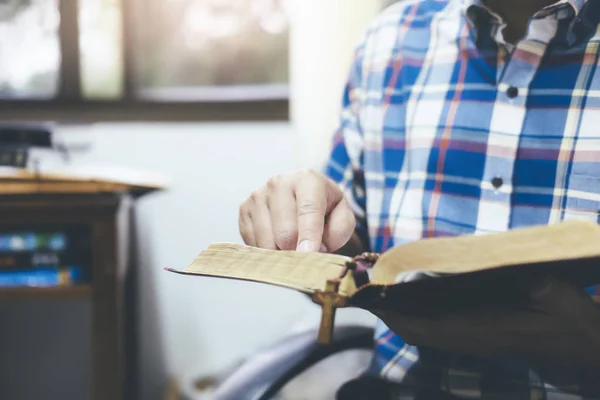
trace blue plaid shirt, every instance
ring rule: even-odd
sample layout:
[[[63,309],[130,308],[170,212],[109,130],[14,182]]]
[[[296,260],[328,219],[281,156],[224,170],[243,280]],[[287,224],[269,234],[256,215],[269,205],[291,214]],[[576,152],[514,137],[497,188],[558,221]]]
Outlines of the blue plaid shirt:
[[[503,40],[504,20],[477,0],[420,0],[400,2],[385,10],[368,29],[355,54],[355,59],[344,94],[341,126],[336,135],[325,173],[344,188],[358,218],[357,229],[369,243],[372,251],[382,252],[394,245],[429,237],[488,233],[576,218],[598,222],[600,211],[600,68],[599,0],[563,0],[538,12],[530,22],[526,36],[513,46]],[[581,385],[574,370],[553,371],[558,378],[547,383],[525,365],[496,360],[456,359],[440,353],[436,355],[443,361],[441,374],[431,373],[416,347],[408,346],[382,323],[378,324],[374,362],[380,375],[390,380],[404,383],[429,379],[442,391],[463,398],[487,398],[505,393],[508,399],[581,399]],[[413,398],[407,388],[403,398]],[[590,288],[591,295],[599,295],[600,291]]]

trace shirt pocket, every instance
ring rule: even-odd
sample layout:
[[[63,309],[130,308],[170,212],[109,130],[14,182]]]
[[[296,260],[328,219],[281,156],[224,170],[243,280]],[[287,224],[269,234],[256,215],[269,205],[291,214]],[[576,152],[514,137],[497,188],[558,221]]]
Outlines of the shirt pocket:
[[[563,219],[568,220],[577,219],[600,223],[600,166],[598,173],[591,174],[585,173],[572,172],[569,177],[568,189],[566,195],[566,200],[564,208],[562,209]]]

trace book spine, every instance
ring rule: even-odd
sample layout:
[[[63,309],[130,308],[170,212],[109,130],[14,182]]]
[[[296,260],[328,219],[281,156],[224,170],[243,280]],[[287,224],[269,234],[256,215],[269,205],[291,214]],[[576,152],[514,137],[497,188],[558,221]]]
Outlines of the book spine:
[[[60,251],[66,249],[68,244],[67,239],[67,235],[61,232],[45,234],[44,233],[24,232],[16,232],[12,233],[8,232],[0,233],[0,253],[13,252],[21,252],[45,250]]]
[[[28,160],[28,150],[24,148],[20,148],[18,147],[14,148],[8,147],[0,147],[0,166],[8,166],[20,168],[26,168]]]
[[[42,287],[65,286],[76,284],[80,282],[81,270],[76,267],[67,267],[69,268],[44,269],[40,269],[24,271],[4,271],[0,272],[0,287],[17,287],[21,286],[34,287]]]
[[[0,253],[0,271],[17,270],[24,270],[46,268],[57,268],[68,265],[81,264],[82,260],[75,254],[71,254],[51,252],[29,252],[27,253]]]

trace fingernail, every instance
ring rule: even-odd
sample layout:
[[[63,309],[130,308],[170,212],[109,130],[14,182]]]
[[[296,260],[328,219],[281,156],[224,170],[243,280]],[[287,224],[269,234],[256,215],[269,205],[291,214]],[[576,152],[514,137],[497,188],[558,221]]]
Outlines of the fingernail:
[[[308,252],[313,251],[313,246],[312,241],[308,240],[304,240],[298,245],[297,250],[299,252]]]
[[[325,244],[321,244],[320,250],[318,250],[322,253],[329,253],[329,250]]]

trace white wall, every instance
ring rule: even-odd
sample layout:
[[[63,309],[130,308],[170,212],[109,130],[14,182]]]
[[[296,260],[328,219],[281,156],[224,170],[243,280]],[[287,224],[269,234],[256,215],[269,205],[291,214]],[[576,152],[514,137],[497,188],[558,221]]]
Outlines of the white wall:
[[[179,124],[100,125],[93,129],[94,150],[83,158],[85,162],[110,162],[163,171],[173,180],[168,190],[141,200],[137,208],[137,228],[139,248],[141,295],[141,336],[143,399],[157,399],[167,376],[213,373],[286,333],[290,326],[310,305],[305,298],[289,291],[238,282],[203,279],[191,279],[163,271],[164,267],[181,268],[189,264],[201,250],[214,241],[241,241],[237,229],[237,214],[239,205],[251,191],[275,172],[284,172],[294,168],[291,127],[287,124],[280,123],[266,124]]]
[[[349,72],[354,49],[367,25],[382,8],[382,1],[370,0],[290,0],[290,13],[292,21],[291,40],[291,59],[292,121],[295,129],[298,160],[301,165],[319,169],[328,156],[331,135],[338,125],[342,91]]]

